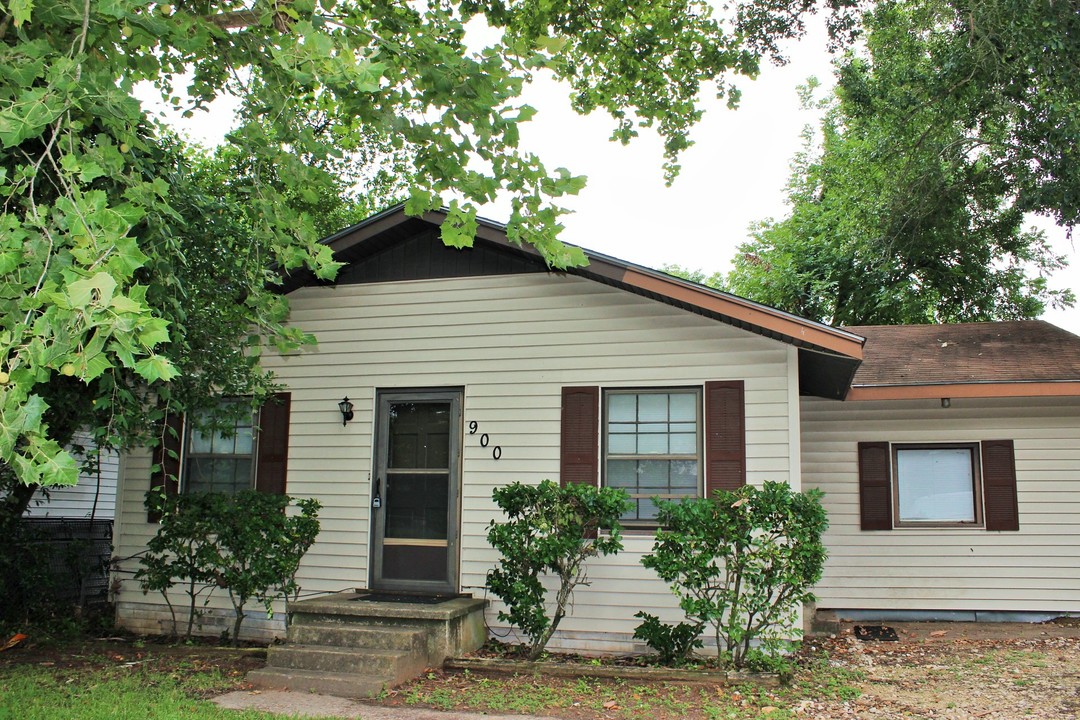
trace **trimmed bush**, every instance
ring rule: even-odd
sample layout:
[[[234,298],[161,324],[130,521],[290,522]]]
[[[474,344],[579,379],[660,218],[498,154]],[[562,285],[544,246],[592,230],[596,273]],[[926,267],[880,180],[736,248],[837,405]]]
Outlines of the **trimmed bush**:
[[[575,587],[588,585],[585,562],[593,556],[614,554],[622,549],[619,518],[630,508],[629,498],[623,490],[575,484],[562,487],[546,479],[536,486],[517,483],[493,490],[493,499],[506,515],[506,522],[491,522],[487,536],[488,541],[501,555],[498,566],[487,573],[487,586],[507,607],[498,613],[499,619],[520,629],[529,638],[528,658],[539,657],[564,616]],[[541,577],[545,573],[553,574],[558,582],[553,613],[549,618],[545,590]]]
[[[783,638],[802,632],[793,625],[800,605],[814,599],[811,589],[820,579],[827,553],[821,537],[828,525],[819,490],[796,493],[785,483],[766,482],[761,489],[749,485],[732,492],[718,491],[712,497],[675,502],[658,501],[658,522],[661,527],[657,532],[652,553],[642,558],[643,565],[654,570],[680,598],[680,606],[690,620],[712,627],[718,655],[743,668],[752,642],[757,641],[767,653],[779,650]]]

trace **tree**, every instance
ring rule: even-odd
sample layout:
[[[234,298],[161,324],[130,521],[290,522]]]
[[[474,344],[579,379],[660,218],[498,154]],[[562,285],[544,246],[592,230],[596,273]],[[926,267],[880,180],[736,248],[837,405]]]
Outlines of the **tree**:
[[[723,19],[701,0],[618,0],[410,3],[339,0],[104,0],[100,2],[7,0],[0,7],[0,366],[0,458],[23,484],[74,483],[76,466],[46,422],[44,388],[58,376],[78,378],[102,417],[99,441],[116,446],[151,440],[164,413],[189,410],[207,390],[259,396],[271,381],[256,366],[258,347],[294,348],[312,338],[283,325],[288,305],[271,287],[279,275],[305,266],[325,280],[337,271],[311,210],[336,190],[341,163],[358,153],[373,160],[409,158],[407,211],[416,214],[439,207],[453,191],[441,236],[449,245],[468,245],[476,229],[475,206],[507,193],[513,205],[506,231],[512,241],[532,243],[555,268],[584,263],[581,251],[558,243],[559,197],[577,191],[584,181],[562,168],[549,172],[538,158],[518,147],[518,126],[536,112],[516,99],[535,73],[550,73],[568,84],[578,111],[602,109],[616,118],[614,137],[626,143],[644,127],[654,127],[664,139],[667,176],[673,177],[690,128],[701,115],[696,99],[708,87],[736,102],[731,75],[756,75],[762,57],[777,56],[777,39],[801,34],[813,0],[778,0],[739,4]],[[231,167],[240,169],[239,182],[204,193],[198,177],[214,174],[144,110],[132,93],[142,83],[188,114],[199,112],[221,94],[241,98],[236,120],[227,137]],[[828,0],[838,29],[849,19],[846,0]],[[491,38],[485,47],[469,47],[468,26]]]
[[[1080,173],[1071,159],[1080,136],[1080,71],[1074,60],[1080,50],[1080,17],[1068,3],[989,0],[977,3],[899,0],[879,3],[864,19],[866,53],[850,53],[839,63],[836,96],[826,104],[820,153],[804,152],[796,158],[789,187],[790,217],[761,224],[737,255],[729,281],[732,291],[809,318],[841,325],[954,322],[1035,317],[1048,305],[1069,305],[1075,300],[1069,291],[1049,291],[1043,275],[1066,264],[1064,258],[1053,255],[1042,232],[1025,229],[1026,213],[1042,213],[1071,226],[1080,213]]]
[[[171,341],[162,354],[178,372],[170,384],[156,387],[154,398],[147,397],[150,386],[122,367],[100,372],[105,353],[94,354],[85,347],[35,390],[48,408],[42,417],[52,440],[65,449],[77,429],[89,430],[96,445],[107,446],[145,436],[152,426],[138,410],[152,401],[196,411],[218,410],[217,395],[250,396],[255,404],[273,387],[272,378],[258,370],[257,333],[251,334],[247,341],[239,334],[255,319],[263,324],[265,334],[275,333],[299,343],[306,339],[302,334],[273,326],[287,312],[267,282],[267,267],[258,261],[267,251],[255,230],[259,208],[245,202],[257,185],[278,187],[285,199],[280,208],[309,215],[317,233],[327,234],[372,212],[368,202],[379,202],[402,188],[389,176],[367,184],[367,197],[355,199],[344,185],[356,174],[355,162],[340,162],[330,183],[303,194],[284,183],[276,170],[227,146],[212,153],[183,145],[176,137],[163,137],[171,167],[160,169],[168,185],[174,215],[162,222],[170,226],[156,237],[169,238],[136,275],[147,285],[146,304],[171,329]],[[52,478],[30,483],[22,482],[11,465],[0,463],[0,534],[24,513],[38,490]],[[228,407],[240,413],[251,410],[235,404]]]
[[[722,272],[716,272],[708,274],[700,268],[696,269],[685,268],[676,264],[666,264],[661,269],[668,274],[695,283],[721,290],[725,290],[725,278]]]

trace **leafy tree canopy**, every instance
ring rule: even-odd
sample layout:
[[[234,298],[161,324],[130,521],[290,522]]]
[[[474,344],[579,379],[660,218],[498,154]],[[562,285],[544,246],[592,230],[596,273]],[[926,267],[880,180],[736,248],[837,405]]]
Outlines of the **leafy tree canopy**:
[[[1049,291],[1044,275],[1066,263],[1052,253],[1042,232],[1025,228],[1027,213],[1039,213],[1071,227],[1080,215],[1080,63],[1080,16],[1072,4],[1041,0],[983,0],[977,1],[895,0],[878,4],[865,18],[865,52],[851,52],[838,62],[836,95],[825,103],[821,150],[815,154],[810,133],[806,151],[795,158],[789,192],[792,214],[782,221],[762,223],[736,257],[728,285],[732,291],[810,318],[843,325],[949,322],[1026,318],[1039,315],[1046,305],[1069,305],[1075,300],[1069,291]]]
[[[22,483],[73,483],[76,466],[48,425],[46,389],[57,377],[74,378],[84,386],[94,414],[81,417],[109,445],[142,441],[165,410],[188,410],[209,392],[260,395],[270,382],[257,368],[258,348],[270,343],[290,349],[311,339],[283,326],[288,304],[267,288],[278,272],[307,267],[327,279],[337,270],[327,247],[317,244],[324,221],[361,179],[374,204],[385,195],[406,196],[408,213],[437,209],[454,192],[442,237],[449,245],[468,245],[476,229],[475,206],[503,194],[511,199],[508,236],[532,244],[557,268],[585,262],[581,251],[559,244],[559,196],[577,192],[584,180],[561,168],[550,172],[537,157],[518,147],[518,126],[536,113],[517,99],[535,72],[548,72],[568,84],[577,111],[605,110],[615,118],[614,138],[626,142],[647,126],[664,138],[667,177],[673,177],[704,90],[737,100],[732,77],[756,75],[761,58],[776,55],[778,39],[802,34],[802,16],[817,9],[814,0],[767,0],[733,3],[721,18],[702,0],[655,3],[648,0],[453,0],[438,3],[337,0],[49,0],[2,0],[0,11],[0,458]],[[223,94],[240,98],[240,107],[223,151],[210,159],[188,149],[141,106],[134,92],[148,85],[184,113],[197,113]],[[836,31],[849,27],[848,0],[827,0]],[[466,25],[491,38],[482,48],[467,45]]]
[[[278,273],[305,267],[325,279],[338,268],[318,239],[325,219],[345,219],[358,189],[372,200],[407,196],[407,212],[418,214],[450,202],[442,239],[453,246],[468,245],[476,228],[475,206],[503,195],[510,198],[509,238],[533,244],[556,268],[584,262],[581,252],[558,243],[561,196],[579,191],[584,180],[561,168],[551,171],[518,144],[518,126],[536,113],[518,98],[535,73],[549,73],[567,84],[576,110],[609,112],[621,142],[650,127],[664,139],[666,177],[674,178],[704,91],[738,101],[732,78],[757,74],[762,59],[777,56],[778,41],[802,34],[805,15],[826,7],[835,40],[847,40],[861,9],[857,0],[745,0],[724,4],[718,12],[701,0],[456,0],[440,3],[337,0],[54,0],[3,0],[0,9],[0,459],[21,483],[72,483],[77,468],[48,422],[48,387],[59,377],[80,382],[93,413],[82,416],[112,446],[144,440],[163,412],[191,409],[213,392],[261,396],[272,382],[256,366],[260,346],[294,348],[312,339],[283,325],[288,304],[270,288]],[[996,273],[1014,263],[1054,264],[1033,236],[1007,230],[1025,212],[1044,212],[1070,224],[1078,218],[1076,176],[1078,17],[1067,4],[1045,0],[911,0],[879,3],[868,18],[867,54],[848,58],[831,127],[833,143],[849,143],[850,162],[880,156],[890,161],[863,185],[865,232],[835,235],[875,250],[859,267],[891,270],[875,279],[889,288],[898,276],[932,288],[934,279]],[[241,100],[225,149],[210,158],[184,146],[143,109],[134,92],[147,85],[184,112],[197,113],[222,94]],[[993,309],[938,289],[924,296],[964,318],[992,312],[1029,313],[1046,294],[1023,280]],[[811,181],[792,190],[795,201],[859,195],[855,172],[826,151]],[[830,205],[795,223],[813,230],[794,237],[823,237],[843,211]],[[940,196],[969,204],[927,209],[912,198]],[[974,241],[959,244],[946,227],[968,229]],[[765,248],[751,255],[770,267],[774,263]],[[940,228],[915,240],[910,228]],[[870,298],[869,307],[892,307],[888,299]]]

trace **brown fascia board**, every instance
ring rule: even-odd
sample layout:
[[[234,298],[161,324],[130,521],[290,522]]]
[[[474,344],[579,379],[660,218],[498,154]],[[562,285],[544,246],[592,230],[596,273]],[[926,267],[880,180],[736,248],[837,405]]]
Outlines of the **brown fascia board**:
[[[1027,382],[944,383],[940,384],[869,386],[852,386],[844,400],[855,401],[922,399],[953,398],[1000,398],[1023,397],[1080,397],[1080,381],[1034,381]]]
[[[856,360],[862,360],[864,339],[856,334],[811,321],[725,293],[701,286],[608,256],[583,249],[589,261],[589,266],[566,271],[572,274],[598,278],[647,295],[659,297],[679,306],[687,306],[728,319],[737,327],[753,326],[762,330],[760,334],[801,347],[815,348]],[[405,216],[403,205],[398,205],[324,240],[338,254],[399,224],[413,216]],[[543,259],[532,246],[514,244],[506,237],[505,226],[482,218],[478,218],[477,238]],[[439,211],[428,211],[418,218],[437,226],[446,219],[446,213]]]
[[[589,260],[589,266],[570,270],[574,274],[597,276],[618,284],[700,309],[733,320],[736,326],[750,325],[766,330],[770,336],[779,335],[789,339],[797,346],[810,346],[859,360],[863,358],[864,338],[855,334],[810,321],[726,293],[702,286],[601,254],[583,249]],[[488,226],[482,225],[478,228],[477,237],[539,256],[535,248],[515,245],[507,239],[503,228],[495,224]],[[424,217],[434,222],[434,218]]]
[[[652,292],[791,338],[798,345],[808,345],[837,353],[853,359],[862,359],[864,339],[860,336],[799,318],[790,314],[731,295],[688,283],[684,283],[632,267],[627,267],[623,280],[625,284]]]

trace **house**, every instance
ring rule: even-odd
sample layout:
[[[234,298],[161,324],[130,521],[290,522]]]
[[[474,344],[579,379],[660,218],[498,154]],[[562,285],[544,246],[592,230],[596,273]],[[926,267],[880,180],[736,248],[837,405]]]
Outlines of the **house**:
[[[1080,338],[1040,322],[913,328],[834,328],[605,256],[591,253],[588,267],[552,273],[532,249],[513,246],[500,225],[481,222],[473,249],[447,249],[438,238],[439,212],[412,219],[397,207],[326,239],[344,266],[334,284],[295,274],[285,282],[295,324],[317,335],[319,346],[287,355],[263,354],[286,391],[228,443],[180,429],[177,461],[159,453],[167,473],[152,477],[153,453],[134,451],[122,458],[116,555],[132,559],[158,529],[142,502],[152,484],[170,491],[248,487],[320,499],[322,531],[299,571],[305,594],[358,589],[485,595],[485,575],[496,559],[484,536],[497,511],[490,492],[512,481],[590,482],[625,487],[634,499],[621,554],[590,563],[591,586],[580,590],[552,646],[585,650],[628,650],[641,608],[674,622],[682,618],[673,593],[639,562],[652,546],[652,496],[682,497],[769,480],[826,490],[831,560],[818,591],[819,609],[877,612],[1078,612],[1080,603]],[[169,621],[168,608],[129,579],[137,565],[122,561],[116,618],[131,630],[160,633]],[[264,638],[281,632],[281,615],[251,619],[247,632]],[[225,603],[208,607],[203,630],[214,634],[229,622]],[[491,633],[505,633],[490,607],[486,617]],[[232,468],[227,477],[204,470],[215,463]],[[352,417],[338,407],[348,397]]]

